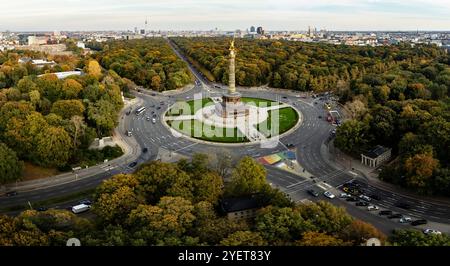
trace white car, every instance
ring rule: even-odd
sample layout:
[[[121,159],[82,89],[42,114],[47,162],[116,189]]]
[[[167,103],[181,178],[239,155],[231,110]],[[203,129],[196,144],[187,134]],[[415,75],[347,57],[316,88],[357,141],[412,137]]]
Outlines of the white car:
[[[379,210],[379,207],[374,205],[370,205],[367,207],[368,211]]]
[[[399,222],[402,223],[408,223],[412,222],[412,218],[408,217],[404,217],[400,218]]]
[[[432,229],[426,229],[422,232],[425,234],[430,235],[428,234],[441,235],[442,233],[440,231]]]
[[[341,193],[340,196],[340,198],[347,198],[351,197],[351,195],[347,193]]]
[[[325,191],[324,193],[324,197],[325,196],[331,199],[335,198],[335,195],[328,191]]]
[[[366,201],[370,202],[371,200],[371,198],[367,196],[363,195],[361,195],[358,197]]]

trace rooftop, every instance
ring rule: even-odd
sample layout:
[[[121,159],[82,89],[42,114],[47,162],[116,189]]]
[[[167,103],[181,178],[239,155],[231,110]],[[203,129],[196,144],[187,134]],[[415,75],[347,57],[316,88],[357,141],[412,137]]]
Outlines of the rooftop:
[[[257,199],[255,195],[251,195],[251,196],[240,197],[236,198],[226,198],[222,200],[220,204],[223,211],[227,213],[239,211],[244,210],[253,209],[262,207],[262,205]]]
[[[365,153],[362,153],[366,156],[374,159],[375,158],[379,157],[381,155],[390,150],[390,148],[387,148],[380,145],[377,145],[377,146]]]

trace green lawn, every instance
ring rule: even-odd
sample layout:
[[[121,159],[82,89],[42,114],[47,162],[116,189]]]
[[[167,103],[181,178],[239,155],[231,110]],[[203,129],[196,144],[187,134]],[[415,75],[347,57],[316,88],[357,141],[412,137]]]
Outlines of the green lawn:
[[[269,115],[267,120],[257,125],[257,129],[267,137],[271,137],[273,135],[278,135],[283,133],[295,126],[299,118],[298,114],[292,107],[286,107],[278,110],[269,111]],[[278,129],[278,134],[274,134],[277,128],[275,127],[272,128],[272,114],[277,111],[279,112]],[[263,125],[267,122],[267,126]]]
[[[242,99],[241,97],[241,101],[247,103],[253,103],[257,106],[261,106],[265,107],[276,106],[280,104],[279,102],[271,101],[273,100],[268,100],[264,99],[247,97],[243,97]]]
[[[184,127],[186,120],[184,121],[168,121],[169,126],[182,133],[191,137],[198,139],[215,142],[228,143],[237,143],[248,142],[248,140],[237,128],[231,129],[222,128],[209,126],[205,125],[205,127],[202,122],[195,120],[190,120],[191,123],[189,128],[184,129]],[[177,128],[172,127],[176,126]]]
[[[183,101],[175,103],[172,107],[167,113],[166,116],[170,116],[189,115],[193,115],[200,109],[204,107],[208,104],[212,104],[214,102],[209,98],[203,98],[205,99],[197,100]],[[188,106],[190,108],[185,108]]]

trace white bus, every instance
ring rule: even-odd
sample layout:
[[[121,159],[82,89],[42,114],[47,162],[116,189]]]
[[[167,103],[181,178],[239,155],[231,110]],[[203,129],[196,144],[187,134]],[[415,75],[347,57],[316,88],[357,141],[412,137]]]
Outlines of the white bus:
[[[143,113],[146,109],[145,107],[141,107],[139,108],[135,111],[136,115],[139,115]]]
[[[91,208],[91,206],[84,204],[80,204],[72,207],[72,212],[76,214],[81,213],[87,211]]]

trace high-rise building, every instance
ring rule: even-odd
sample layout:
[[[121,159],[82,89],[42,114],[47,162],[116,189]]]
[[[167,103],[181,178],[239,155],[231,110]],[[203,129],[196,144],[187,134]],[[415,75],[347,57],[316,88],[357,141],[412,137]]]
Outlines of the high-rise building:
[[[250,32],[253,33],[255,32],[255,27],[253,26],[250,27]]]
[[[134,28],[134,33],[138,34],[139,32],[137,27]]]
[[[257,29],[257,33],[261,35],[264,35],[264,31],[262,27],[260,25]]]
[[[145,29],[141,29],[140,32],[140,34],[144,35],[145,33]]]

